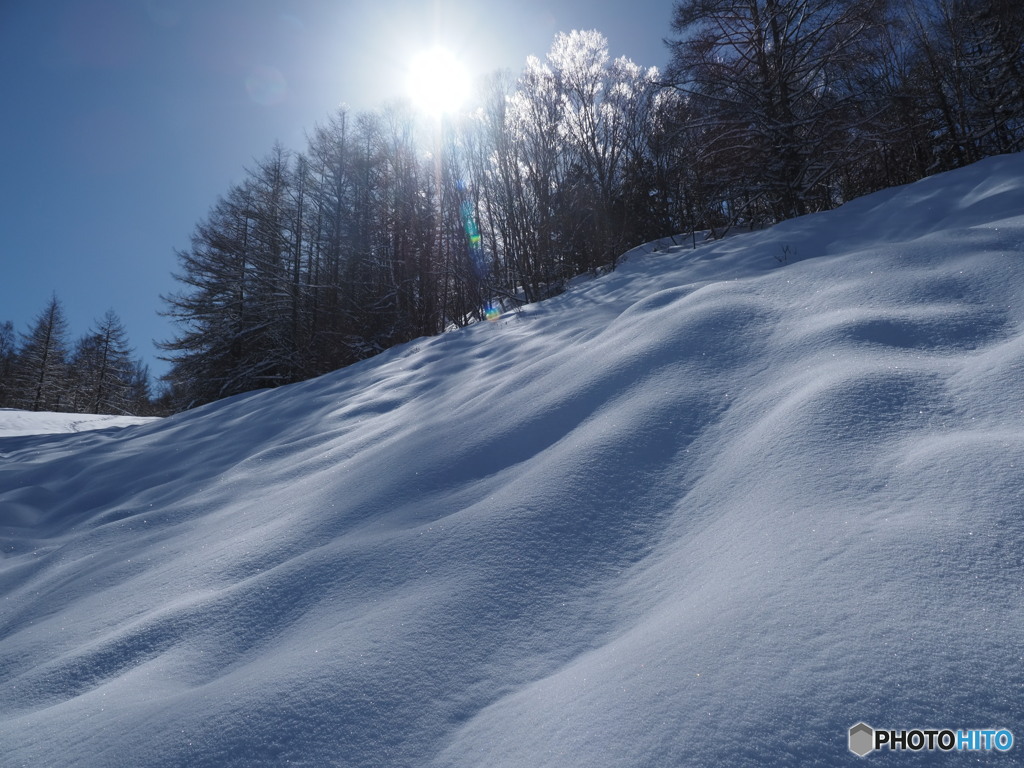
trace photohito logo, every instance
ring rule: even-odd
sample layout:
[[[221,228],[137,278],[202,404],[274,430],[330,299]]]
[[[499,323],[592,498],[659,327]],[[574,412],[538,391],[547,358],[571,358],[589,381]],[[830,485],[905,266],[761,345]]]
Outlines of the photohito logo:
[[[875,750],[887,749],[893,751],[907,750],[914,751],[928,750],[953,751],[989,751],[1006,752],[1012,748],[1014,741],[1013,733],[1009,729],[967,730],[937,729],[918,729],[908,730],[876,729],[863,722],[859,722],[849,728],[848,737],[848,748],[857,755],[863,757]]]

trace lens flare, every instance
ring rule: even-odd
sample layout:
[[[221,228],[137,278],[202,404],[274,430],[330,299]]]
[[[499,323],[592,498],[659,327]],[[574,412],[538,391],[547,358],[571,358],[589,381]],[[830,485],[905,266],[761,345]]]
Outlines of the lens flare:
[[[478,278],[482,280],[486,278],[487,269],[483,252],[482,238],[478,228],[471,203],[467,199],[460,204],[460,216],[467,236],[469,257]]]
[[[246,90],[252,101],[263,106],[274,106],[283,102],[287,94],[287,82],[281,71],[274,67],[268,66],[256,66],[251,69],[245,80]]]
[[[486,287],[488,270],[484,256],[482,238],[476,220],[473,207],[469,200],[463,200],[460,206],[460,215],[467,238],[469,260],[481,284]],[[483,308],[485,318],[489,321],[497,321],[501,315],[500,307],[489,301]],[[465,185],[460,181],[458,185],[460,191],[465,192]]]

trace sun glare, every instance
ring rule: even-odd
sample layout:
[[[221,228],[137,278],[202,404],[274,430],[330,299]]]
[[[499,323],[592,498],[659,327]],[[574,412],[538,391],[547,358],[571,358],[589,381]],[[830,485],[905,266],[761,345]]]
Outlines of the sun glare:
[[[438,116],[458,110],[469,96],[470,82],[466,69],[453,53],[443,48],[434,48],[418,54],[411,62],[408,83],[409,95],[418,108],[431,115]]]

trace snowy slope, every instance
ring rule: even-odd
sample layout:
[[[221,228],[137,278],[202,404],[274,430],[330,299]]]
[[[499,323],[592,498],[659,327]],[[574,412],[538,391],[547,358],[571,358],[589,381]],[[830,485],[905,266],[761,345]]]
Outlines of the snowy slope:
[[[109,766],[602,767],[862,765],[846,748],[846,729],[860,719],[880,727],[1008,728],[1024,739],[1024,157],[1010,155],[721,243],[634,257],[613,274],[494,322],[406,345],[352,368],[292,387],[239,397],[152,424],[112,432],[0,439],[0,752],[7,766]],[[1011,755],[949,755],[948,761],[1020,761],[1020,743]]]
[[[34,412],[0,407],[0,438],[7,437],[75,432],[122,427],[148,423],[156,419],[145,417],[41,412]]]

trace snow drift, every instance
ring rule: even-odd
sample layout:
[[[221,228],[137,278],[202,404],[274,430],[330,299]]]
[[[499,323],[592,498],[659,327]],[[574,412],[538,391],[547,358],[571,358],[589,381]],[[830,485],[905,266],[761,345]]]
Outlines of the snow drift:
[[[357,366],[302,384],[232,399],[155,423],[104,432],[0,439],[0,749],[11,766],[554,766],[854,765],[846,730],[860,719],[878,727],[1008,728],[1024,738],[1024,578],[1024,156],[1006,156],[719,243],[634,257],[614,273],[498,321],[405,345]],[[1013,756],[973,753],[948,759],[1007,760]]]

